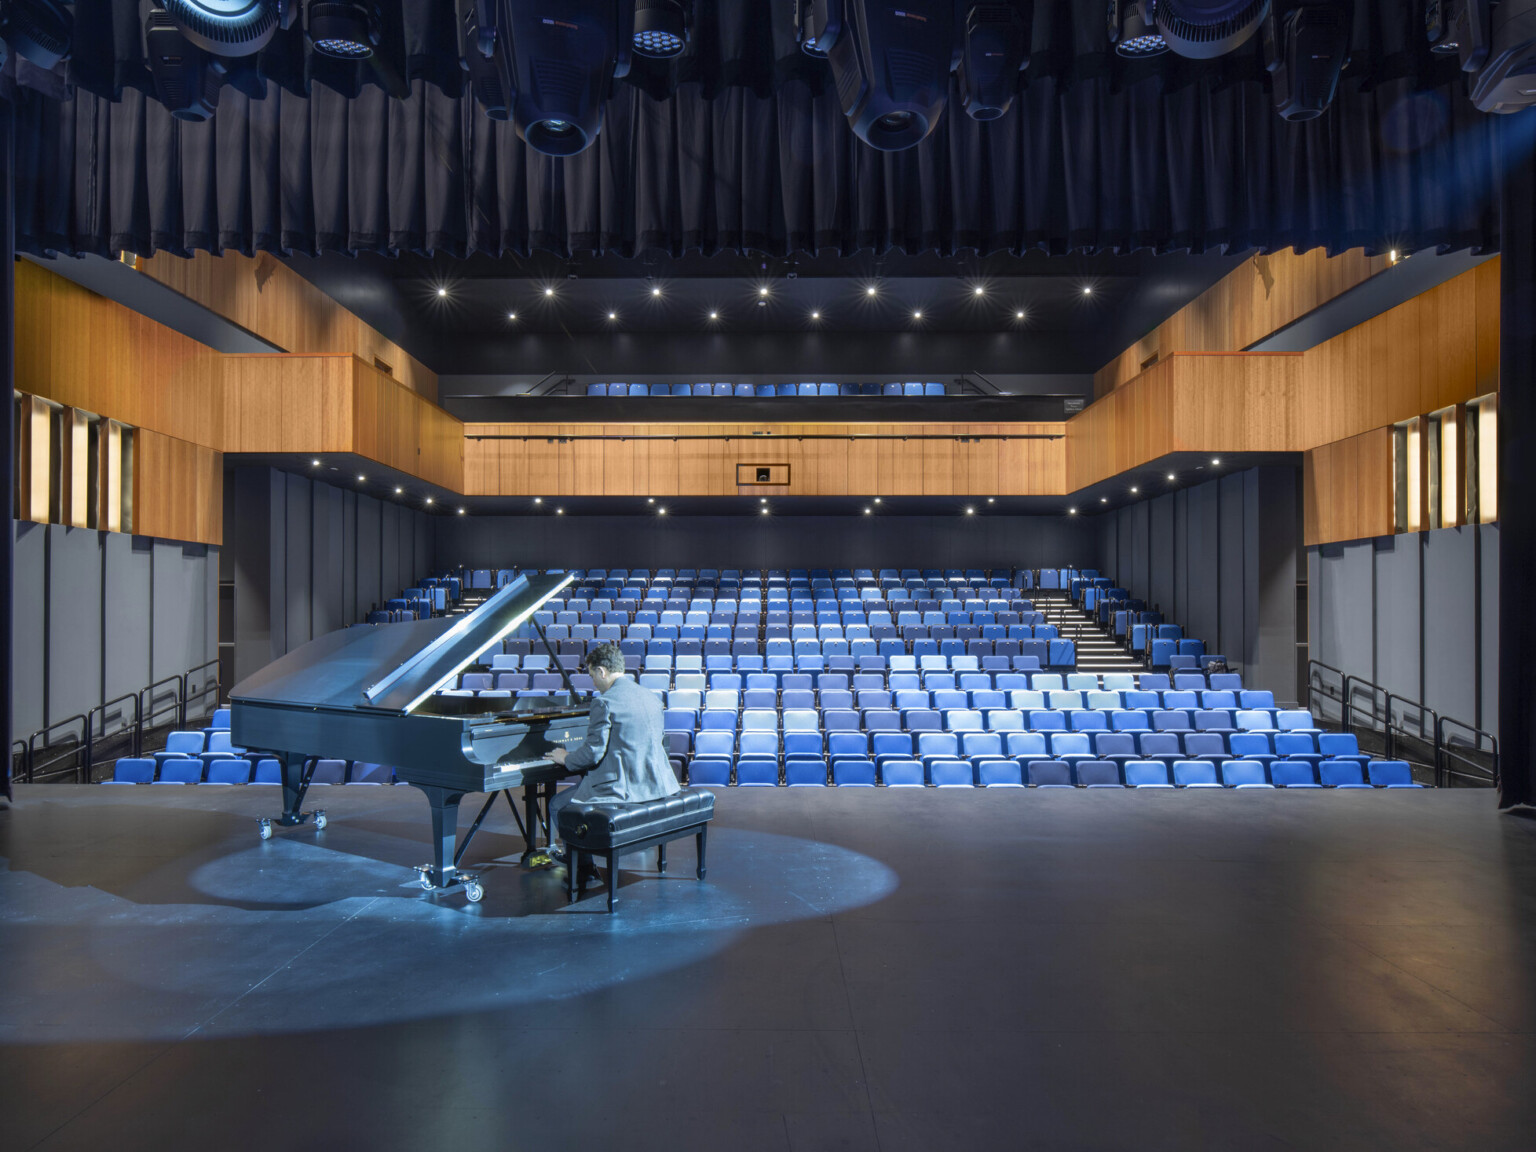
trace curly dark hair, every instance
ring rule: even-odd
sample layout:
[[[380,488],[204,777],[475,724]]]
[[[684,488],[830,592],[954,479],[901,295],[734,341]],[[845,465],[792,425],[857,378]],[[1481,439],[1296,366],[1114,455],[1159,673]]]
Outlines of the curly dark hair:
[[[583,661],[583,667],[589,670],[599,666],[615,675],[622,675],[625,670],[625,655],[617,644],[610,642],[605,642],[594,647],[588,651]]]

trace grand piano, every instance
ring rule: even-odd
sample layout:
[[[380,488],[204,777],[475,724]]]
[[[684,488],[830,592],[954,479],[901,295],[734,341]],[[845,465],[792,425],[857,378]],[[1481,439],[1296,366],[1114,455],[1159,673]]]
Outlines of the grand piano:
[[[566,693],[547,697],[487,699],[436,694],[574,579],[568,574],[520,576],[467,615],[385,625],[359,625],[325,635],[284,655],[237,685],[231,693],[231,740],[240,747],[278,753],[282,767],[283,814],[260,822],[263,840],[278,826],[326,825],[325,812],[301,810],[317,758],[384,763],[427,796],[432,815],[434,861],[419,868],[423,888],[436,892],[463,889],[472,902],[483,894],[478,875],[457,866],[499,793],[504,794],[523,833],[527,852],[533,852],[543,805],[565,771],[547,758],[554,746],[577,747],[586,736],[589,707],[565,677]],[[459,801],[471,793],[486,793],[485,805],[461,841],[457,834]],[[520,814],[509,790],[522,787],[525,812]]]

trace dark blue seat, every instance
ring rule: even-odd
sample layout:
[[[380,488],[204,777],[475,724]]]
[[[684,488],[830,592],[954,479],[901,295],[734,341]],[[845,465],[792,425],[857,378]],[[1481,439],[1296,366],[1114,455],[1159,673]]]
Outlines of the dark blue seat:
[[[1027,768],[1029,785],[1036,788],[1053,787],[1074,787],[1071,767],[1067,762],[1057,759],[1050,760],[1034,760],[1029,762]]]
[[[832,760],[832,776],[834,785],[840,787],[873,787],[877,780],[876,766],[870,759],[841,758]]]
[[[1123,788],[1119,765],[1108,760],[1079,761],[1073,768],[1079,785],[1088,788]]]

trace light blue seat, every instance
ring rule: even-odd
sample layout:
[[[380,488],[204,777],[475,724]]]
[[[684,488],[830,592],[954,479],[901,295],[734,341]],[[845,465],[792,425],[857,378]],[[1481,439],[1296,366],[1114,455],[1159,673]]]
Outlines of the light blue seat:
[[[154,780],[156,763],[152,757],[143,757],[137,758],[125,757],[115,761],[112,779],[105,783],[120,784],[129,784],[150,783]]]
[[[1163,761],[1134,760],[1126,763],[1124,767],[1124,778],[1128,787],[1137,788],[1171,788],[1168,765]]]
[[[880,766],[882,781],[887,787],[924,787],[926,783],[922,762],[910,759],[894,759],[883,762]]]
[[[1208,761],[1183,760],[1173,763],[1173,775],[1175,786],[1182,788],[1221,788],[1215,764]]]
[[[977,762],[975,770],[980,787],[1022,787],[1023,783],[1021,766],[1017,761],[1009,759],[985,759]]]
[[[930,781],[935,787],[944,788],[962,787],[970,788],[975,786],[975,777],[973,768],[969,761],[964,760],[958,759],[935,759],[929,763],[928,769]]]
[[[1219,767],[1220,776],[1224,786],[1228,788],[1245,789],[1273,789],[1274,785],[1268,781],[1264,765],[1258,761],[1247,759],[1237,759],[1224,762]]]

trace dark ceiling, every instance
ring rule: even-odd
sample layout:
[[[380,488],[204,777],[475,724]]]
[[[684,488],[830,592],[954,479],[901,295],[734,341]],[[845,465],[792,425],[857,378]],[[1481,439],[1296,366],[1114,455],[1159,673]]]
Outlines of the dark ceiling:
[[[920,346],[925,336],[959,345],[992,334],[1010,334],[1023,371],[1033,362],[1052,372],[1092,372],[1239,264],[1244,257],[1207,254],[922,256],[857,254],[772,258],[737,255],[666,257],[558,256],[539,252],[528,257],[293,257],[289,265],[440,372],[481,371],[518,347],[541,348],[563,337],[591,348],[625,336],[724,339],[781,335],[787,340],[895,335]]]

